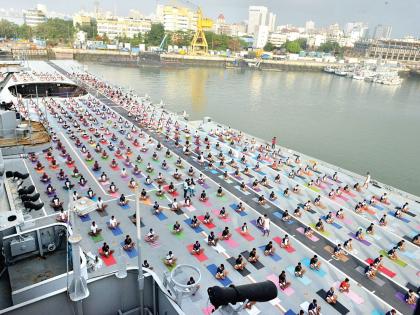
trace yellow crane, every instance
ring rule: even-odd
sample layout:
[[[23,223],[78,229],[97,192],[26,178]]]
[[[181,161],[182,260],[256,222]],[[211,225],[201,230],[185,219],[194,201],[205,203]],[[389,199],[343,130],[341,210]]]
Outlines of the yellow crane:
[[[205,35],[204,30],[212,28],[213,24],[212,20],[208,18],[204,18],[200,7],[198,7],[197,12],[197,29],[195,33],[191,42],[191,46],[190,53],[193,54],[208,54],[208,44]]]

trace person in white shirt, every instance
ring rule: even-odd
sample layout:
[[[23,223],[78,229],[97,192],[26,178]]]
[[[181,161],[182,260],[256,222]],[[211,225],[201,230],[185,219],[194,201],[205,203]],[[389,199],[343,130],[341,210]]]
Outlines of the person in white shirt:
[[[57,218],[55,219],[59,222],[61,222],[66,223],[68,219],[67,213],[63,211],[65,210],[61,209],[59,214]]]
[[[156,234],[152,228],[151,227],[149,231],[146,235],[145,240],[147,242],[153,242],[157,240],[158,239],[158,235]]]
[[[109,228],[114,229],[118,227],[119,223],[115,218],[116,217],[112,216],[111,217],[109,221]]]
[[[270,233],[270,220],[267,215],[267,214],[264,215],[263,224],[263,236],[267,235],[268,237]]]
[[[94,236],[95,236],[99,235],[102,230],[103,229],[101,229],[97,226],[95,221],[93,221],[90,227],[90,230],[89,235]]]
[[[106,209],[107,205],[104,204],[102,198],[100,197],[98,197],[97,204],[97,211],[104,211]]]
[[[172,251],[169,251],[165,258],[165,264],[169,266],[171,266],[175,265],[177,258],[173,255]]]
[[[179,210],[179,205],[176,199],[175,198],[171,205],[171,209],[172,211],[176,211]]]

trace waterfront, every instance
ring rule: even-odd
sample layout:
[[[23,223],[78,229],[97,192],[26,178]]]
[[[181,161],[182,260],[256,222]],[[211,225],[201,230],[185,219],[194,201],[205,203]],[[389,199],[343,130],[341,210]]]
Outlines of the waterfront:
[[[420,190],[418,158],[420,154],[420,146],[417,138],[420,133],[420,80],[406,79],[401,86],[382,86],[321,73],[295,72],[265,72],[207,68],[134,68],[110,66],[88,63],[88,70],[116,84],[133,89],[141,94],[147,93],[156,104],[162,99],[167,105],[167,109],[179,112],[185,109],[190,115],[190,119],[198,119],[207,116],[265,139],[271,139],[272,135],[277,135],[281,144],[285,146],[362,174],[370,170],[374,177],[383,182],[418,195]]]

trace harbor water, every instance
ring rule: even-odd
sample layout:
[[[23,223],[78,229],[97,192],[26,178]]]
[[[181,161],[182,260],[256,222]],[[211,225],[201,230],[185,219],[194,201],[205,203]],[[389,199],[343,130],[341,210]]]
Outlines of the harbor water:
[[[420,194],[420,80],[407,78],[400,86],[387,86],[359,81],[320,72],[274,72],[197,67],[187,68],[126,67],[87,63],[88,70],[107,81],[135,91],[140,95],[148,94],[154,103],[164,102],[168,110],[179,112],[186,110],[192,120],[201,119],[205,116],[209,116],[214,120],[267,140],[277,135],[279,144],[361,174],[371,171],[373,178],[416,195]]]

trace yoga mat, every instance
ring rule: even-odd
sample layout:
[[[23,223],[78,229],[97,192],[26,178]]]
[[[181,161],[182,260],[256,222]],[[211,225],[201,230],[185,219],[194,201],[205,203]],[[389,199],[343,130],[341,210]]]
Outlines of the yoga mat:
[[[209,224],[204,223],[204,216],[198,216],[198,218],[207,228],[212,229],[216,227],[213,223],[214,222],[207,223]]]
[[[90,236],[95,243],[97,243],[103,241],[104,239],[101,234],[96,235],[98,236]]]
[[[99,251],[100,257],[106,266],[110,266],[116,264],[116,261],[112,254],[108,257],[106,257],[102,255],[102,248],[99,248]]]
[[[87,222],[91,220],[91,216],[90,218],[89,214],[83,216],[79,216],[80,220],[83,222]]]
[[[129,258],[133,258],[138,256],[138,253],[136,248],[134,247],[129,250],[124,250],[123,248],[123,250],[127,255]],[[119,244],[123,247],[124,245],[124,241]]]
[[[408,223],[411,221],[403,217],[399,218],[396,217],[394,213],[394,212],[389,211],[388,214],[395,218],[400,220],[406,223]]]
[[[224,242],[231,248],[235,248],[239,247],[240,244],[236,242],[236,241],[232,239],[232,236],[230,239],[226,240],[219,240],[223,242]],[[220,239],[221,234],[217,236],[219,237]]]
[[[248,260],[250,252],[248,251],[244,251],[240,253],[242,254],[241,255],[247,260],[249,264],[253,266],[258,270],[262,269],[263,267],[264,269],[264,265],[258,260],[255,262],[249,262]]]
[[[278,254],[274,252],[272,255],[265,256],[265,257],[269,257],[275,261],[276,261],[276,262],[281,260],[281,258]],[[261,246],[257,247],[264,253],[265,249],[265,245],[263,245]]]
[[[313,224],[309,224],[310,227],[315,231],[316,231],[321,234],[327,237],[331,236],[331,234],[327,231],[323,230],[325,231],[322,231],[316,230],[315,226],[317,225]]]
[[[218,281],[224,286],[226,287],[230,285],[233,282],[227,277],[224,278],[226,279],[218,279],[214,278]],[[217,266],[214,264],[210,264],[212,265],[208,265],[207,268],[211,274],[215,277],[217,270]]]
[[[331,225],[338,229],[340,229],[343,227],[335,222],[334,222],[329,225]],[[322,216],[322,218],[321,216],[322,220],[326,222],[326,216]],[[329,224],[328,222],[327,224]]]
[[[350,289],[348,293],[344,292],[340,293],[345,295],[349,298],[355,303],[359,305],[364,303],[364,299],[361,297],[356,293]],[[333,286],[335,288],[338,290],[340,286],[340,281],[339,283],[338,281],[334,283]]]
[[[198,254],[192,254],[192,256],[194,256],[198,261],[202,262],[208,260],[208,257],[204,254],[204,250],[203,252],[197,255]],[[193,248],[193,244],[191,244],[187,246],[187,250],[191,253]]]
[[[160,213],[154,215],[161,221],[166,220],[167,218],[165,214],[162,213],[164,212],[160,212]]]
[[[221,220],[225,222],[230,222],[231,220],[231,218],[229,216],[225,218],[219,218],[219,210],[215,209],[211,211],[213,212],[212,213],[215,215]]]
[[[392,278],[396,276],[396,273],[390,270],[383,266],[379,268],[378,267],[378,271]],[[364,260],[369,264],[373,263],[374,260],[371,258],[367,258],[369,259]]]
[[[192,219],[190,218],[183,221],[192,229],[197,233],[202,233],[200,232],[205,231],[199,226],[195,228],[194,229],[191,225]]]
[[[306,286],[307,286],[312,282],[309,278],[304,275],[303,277],[296,277],[294,273],[295,266],[289,266],[285,269],[296,279],[297,279]]]
[[[399,259],[395,260],[393,260],[389,259],[389,258],[386,251],[385,250],[382,250],[378,252],[383,255],[385,257],[386,257],[392,262],[402,267],[406,267],[407,265],[407,263]]]
[[[278,245],[289,253],[292,253],[296,251],[290,244],[290,242],[288,247],[282,247],[280,246],[282,243],[282,239],[279,237],[275,237],[274,236],[273,241],[277,243]]]
[[[245,239],[248,241],[252,241],[256,239],[250,235],[249,232],[244,234],[244,233],[241,232],[241,228],[239,227],[234,230],[237,231],[239,235],[240,235]]]
[[[252,273],[251,272],[245,268],[242,270],[238,270],[234,269],[238,272],[244,277],[245,277]],[[235,257],[231,257],[227,259],[227,261],[233,268],[236,263],[236,259]]]
[[[397,292],[395,295],[396,298],[401,301],[407,305],[413,310],[415,310],[416,306],[416,304],[408,305],[405,301],[405,294],[401,292]]]
[[[314,234],[310,239],[311,241],[316,242],[320,239],[318,238],[317,238]],[[304,234],[304,228],[302,227],[300,227],[296,229],[299,233]]]
[[[355,239],[361,243],[367,246],[371,246],[371,243],[369,241],[365,240],[361,240],[355,237],[357,236],[353,233],[348,233],[348,235],[354,239]]]
[[[318,270],[314,269],[311,269],[310,266],[310,259],[308,258],[304,258],[302,261],[303,265],[305,265],[308,269],[309,270],[313,271],[316,274],[321,277],[325,277],[326,273],[327,274],[322,268]]]

